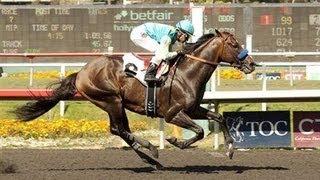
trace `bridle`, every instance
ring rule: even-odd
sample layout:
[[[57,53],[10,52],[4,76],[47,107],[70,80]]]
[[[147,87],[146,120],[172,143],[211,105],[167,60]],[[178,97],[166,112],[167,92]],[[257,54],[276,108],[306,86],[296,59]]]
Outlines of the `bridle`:
[[[244,61],[248,55],[248,50],[244,49],[237,55],[238,64],[221,63],[217,63],[201,58],[188,54],[185,54],[185,56],[191,59],[195,60],[208,64],[216,66],[217,65],[225,66],[229,66],[239,68],[243,67],[242,66],[242,61]],[[223,47],[222,54],[223,54],[225,47],[226,40],[232,35],[230,33],[228,36],[223,39]],[[214,39],[214,37],[211,39],[207,41],[210,42],[211,42],[212,39]]]

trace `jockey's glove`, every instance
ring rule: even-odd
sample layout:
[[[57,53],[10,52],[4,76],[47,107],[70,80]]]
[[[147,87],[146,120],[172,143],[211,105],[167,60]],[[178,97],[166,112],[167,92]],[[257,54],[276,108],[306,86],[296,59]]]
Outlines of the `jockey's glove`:
[[[181,55],[179,56],[184,55],[186,54],[184,50],[179,50],[178,52],[177,50],[177,55]]]

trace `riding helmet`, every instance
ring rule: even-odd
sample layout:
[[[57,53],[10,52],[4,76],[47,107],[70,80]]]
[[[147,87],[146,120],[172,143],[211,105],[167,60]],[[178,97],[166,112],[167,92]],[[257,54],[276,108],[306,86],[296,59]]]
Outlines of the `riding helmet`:
[[[194,33],[194,28],[192,24],[189,20],[183,20],[179,21],[176,25],[176,29],[177,28],[181,31],[188,34],[190,36],[192,36]]]

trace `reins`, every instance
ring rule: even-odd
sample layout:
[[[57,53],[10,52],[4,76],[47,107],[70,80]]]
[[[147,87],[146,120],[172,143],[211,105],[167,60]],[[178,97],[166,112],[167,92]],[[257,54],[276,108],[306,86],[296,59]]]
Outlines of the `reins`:
[[[209,61],[205,59],[201,58],[188,54],[183,54],[187,57],[193,60],[195,60],[208,64],[215,66],[215,65],[226,66],[241,68],[241,65],[237,64],[223,63],[224,62],[217,63],[210,61]],[[223,42],[225,43],[225,42],[229,37],[228,35],[224,40]],[[254,63],[254,66],[262,66],[256,63]],[[210,42],[209,40],[208,42]]]
[[[235,65],[227,63],[214,63],[216,62],[209,61],[205,59],[201,58],[188,54],[183,54],[187,57],[193,60],[195,60],[208,64],[215,66],[216,65],[226,66],[237,67],[242,67],[239,65]],[[211,38],[213,39],[206,41],[208,42],[204,44],[206,45],[211,42],[214,38]],[[229,36],[228,36],[223,40],[223,44],[224,43]]]
[[[196,60],[207,64],[214,65],[228,66],[233,67],[242,67],[239,65],[234,65],[226,63],[218,63],[212,62],[202,58],[196,57],[192,55],[188,54],[185,54],[185,56],[193,60]]]

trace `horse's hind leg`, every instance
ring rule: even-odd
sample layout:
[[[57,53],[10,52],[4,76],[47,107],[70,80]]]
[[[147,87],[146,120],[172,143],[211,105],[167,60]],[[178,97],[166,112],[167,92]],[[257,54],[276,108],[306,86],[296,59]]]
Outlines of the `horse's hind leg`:
[[[139,144],[143,147],[144,147],[150,150],[153,156],[157,158],[158,156],[158,151],[155,146],[154,146],[148,141],[133,135],[130,130],[127,116],[121,102],[121,98],[120,98],[116,96],[108,96],[107,98],[107,94],[103,100],[102,100],[92,97],[91,97],[83,92],[81,92],[82,95],[94,104],[99,107],[103,110],[107,112],[110,118],[110,132],[115,135],[119,136],[128,143],[128,145],[137,150],[140,147]]]
[[[139,150],[140,145],[150,150],[152,155],[156,158],[158,158],[158,151],[156,147],[154,146],[148,141],[134,135],[124,127],[127,125],[122,123],[124,122],[128,122],[128,120],[124,109],[121,103],[117,103],[119,104],[113,104],[111,108],[107,111],[110,117],[110,124],[112,124],[112,126],[110,125],[112,133],[117,135],[121,137],[130,147],[132,147],[139,157],[141,158],[147,163],[156,167],[156,169],[162,168],[163,166],[158,162]]]
[[[123,108],[120,100],[117,100],[117,97],[113,97],[105,98],[104,101],[98,100],[96,100],[90,97],[83,93],[82,95],[84,96],[94,104],[102,109],[107,112],[110,118],[110,130],[112,134],[119,136],[131,147],[132,147],[137,154],[146,162],[152,165],[156,166],[156,168],[161,168],[162,166],[160,163],[151,158],[147,155],[140,151],[139,150],[140,145],[145,148],[149,149],[154,157],[158,157],[158,151],[156,147],[154,146],[149,142],[141,138],[137,137],[132,134],[131,134],[129,126],[128,121],[124,108]]]
[[[203,138],[204,136],[204,132],[202,128],[203,127],[201,127],[192,121],[192,120],[186,113],[181,110],[181,111],[176,114],[172,119],[166,119],[167,122],[178,126],[183,128],[188,129],[196,133],[197,134],[193,137],[189,139],[184,141],[180,141],[175,137],[167,138],[166,140],[170,143],[182,149],[189,147],[190,145]]]
[[[107,109],[110,119],[110,124],[111,132],[114,134],[119,136],[127,142],[130,146],[136,150],[138,150],[139,146],[140,145],[145,148],[149,149],[154,157],[158,158],[158,152],[157,148],[148,141],[132,134],[128,125],[128,120],[126,115],[125,110],[122,105],[120,100],[116,100],[112,103],[110,103],[108,108]]]
[[[117,135],[121,137],[123,139],[131,146],[136,150],[138,150],[139,146],[140,145],[145,148],[149,149],[154,157],[158,158],[158,152],[157,148],[148,141],[132,134],[130,131],[130,129],[127,125],[128,120],[126,115],[125,110],[122,106],[122,104],[117,104],[119,105],[112,105],[112,107],[108,112],[108,113],[110,117],[110,123],[113,127],[110,125],[112,133]]]
[[[199,107],[197,110],[197,111],[192,112],[192,113],[191,117],[194,119],[206,119],[213,120],[218,122],[223,133],[224,134],[225,146],[227,150],[226,154],[231,160],[232,158],[234,153],[233,144],[234,141],[230,135],[229,131],[227,127],[227,123],[226,121],[221,114],[213,112],[200,106]]]

